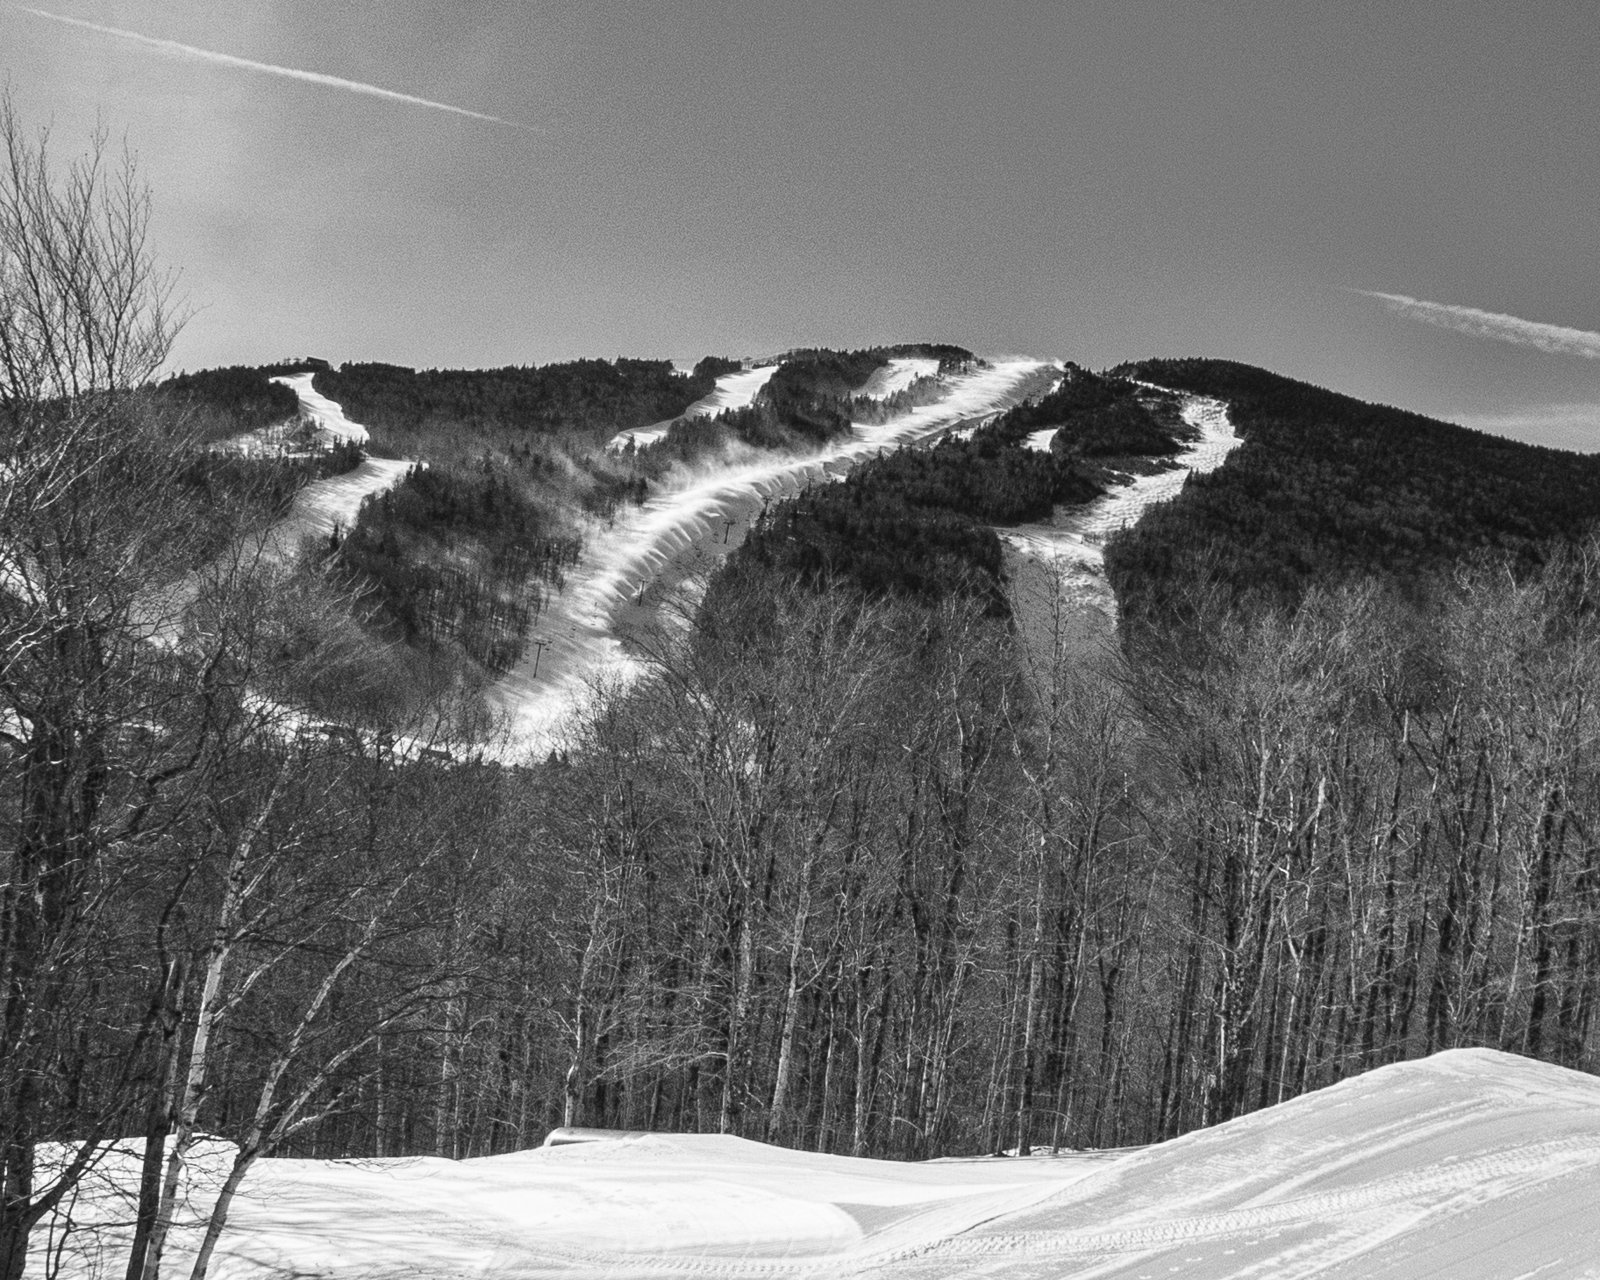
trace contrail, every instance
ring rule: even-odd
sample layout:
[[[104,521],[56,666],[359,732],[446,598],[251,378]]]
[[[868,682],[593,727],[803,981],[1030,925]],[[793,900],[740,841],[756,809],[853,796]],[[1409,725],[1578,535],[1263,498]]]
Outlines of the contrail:
[[[1352,288],[1353,293],[1381,301],[1395,313],[1440,327],[1477,336],[1535,348],[1549,353],[1575,355],[1591,359],[1600,359],[1600,333],[1523,319],[1519,317],[1467,307],[1420,300],[1403,295]]]
[[[424,107],[531,132],[541,132],[534,126],[336,76],[252,60],[44,11],[20,5],[12,5],[23,12],[52,21],[122,38],[173,57],[202,61],[279,76],[416,106]]]

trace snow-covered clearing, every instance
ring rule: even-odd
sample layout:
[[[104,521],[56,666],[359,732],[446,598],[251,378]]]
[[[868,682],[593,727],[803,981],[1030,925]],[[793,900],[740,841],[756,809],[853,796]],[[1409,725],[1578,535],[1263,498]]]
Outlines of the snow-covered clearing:
[[[807,456],[748,453],[724,465],[685,475],[637,507],[620,510],[612,524],[590,529],[580,562],[541,620],[526,659],[496,686],[498,704],[512,722],[511,739],[540,750],[556,743],[561,722],[581,703],[595,677],[627,678],[638,669],[615,633],[616,615],[675,563],[700,554],[707,567],[741,540],[744,530],[766,501],[794,493],[815,479],[842,474],[863,457],[946,433],[976,417],[994,414],[1038,391],[1041,374],[1055,375],[1052,363],[1015,358],[951,379],[946,397],[878,425],[855,424],[851,435]]]
[[[1114,598],[1102,575],[1104,542],[1114,533],[1137,522],[1150,505],[1175,497],[1191,473],[1203,473],[1216,469],[1240,442],[1223,401],[1195,395],[1182,395],[1183,420],[1199,431],[1200,439],[1177,456],[1175,468],[1137,477],[1086,506],[1059,514],[1050,521],[999,530],[1004,541],[1028,559],[1072,573],[1077,594],[1109,614],[1115,610]]]
[[[932,377],[938,373],[939,362],[936,358],[924,357],[894,357],[888,364],[874,372],[864,385],[853,392],[855,396],[881,400],[905,390],[919,378]]]
[[[718,378],[713,391],[690,405],[675,418],[619,433],[607,443],[607,450],[620,450],[632,444],[639,449],[655,443],[664,437],[674,421],[685,418],[710,417],[728,410],[749,407],[757,393],[771,379],[778,366],[774,363],[723,375]]]
[[[1050,452],[1053,440],[1061,428],[1055,427],[1033,432],[1027,435],[1024,440],[1024,446],[1032,450],[1043,452]]]
[[[1457,1280],[1566,1280],[1600,1273],[1600,1079],[1490,1050],[1460,1050],[1384,1068],[1227,1124],[1136,1152],[906,1164],[795,1152],[729,1137],[652,1135],[456,1162],[428,1158],[354,1161],[263,1160],[244,1182],[211,1272],[219,1280],[294,1275],[360,1280],[423,1276],[531,1280],[536,1277],[881,1277],[885,1280],[956,1280],[967,1277],[1228,1280],[1380,1280],[1429,1276]],[[118,1273],[125,1229],[85,1230],[63,1254],[62,1280]],[[126,1211],[106,1196],[101,1182],[79,1199],[86,1229]],[[198,1233],[190,1227],[174,1242],[168,1265],[178,1275]],[[106,1170],[128,1188],[138,1164],[131,1153]],[[216,1171],[196,1179],[195,1207],[202,1210]]]

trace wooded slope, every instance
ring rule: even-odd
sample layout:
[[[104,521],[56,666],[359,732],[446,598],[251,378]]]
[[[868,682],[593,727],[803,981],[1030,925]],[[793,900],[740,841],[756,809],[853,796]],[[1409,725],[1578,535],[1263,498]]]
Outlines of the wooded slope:
[[[1543,542],[1579,537],[1600,515],[1600,459],[1524,444],[1332,392],[1245,365],[1219,360],[1150,360],[1118,370],[1160,385],[1226,400],[1244,443],[1216,472],[1191,478],[1178,500],[1154,510],[1107,548],[1106,569],[1126,616],[1138,618],[1171,611],[1197,572],[1224,585],[1230,593],[1280,605],[1298,600],[1313,582],[1328,584],[1373,575],[1402,582],[1476,552],[1500,551],[1526,566],[1540,560]]]

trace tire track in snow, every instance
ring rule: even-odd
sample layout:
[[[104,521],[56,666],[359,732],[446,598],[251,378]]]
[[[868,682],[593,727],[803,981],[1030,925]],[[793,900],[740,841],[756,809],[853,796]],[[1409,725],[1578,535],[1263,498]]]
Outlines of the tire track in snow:
[[[1360,1239],[1375,1242],[1373,1226],[1391,1221],[1398,1226],[1413,1224],[1418,1215],[1437,1209],[1469,1209],[1497,1190],[1523,1191],[1586,1167],[1600,1170],[1600,1145],[1592,1134],[1520,1146],[1514,1150],[1461,1159],[1366,1182],[1357,1187],[1313,1194],[1276,1203],[1162,1218],[1149,1223],[1102,1227],[1051,1229],[960,1236],[935,1245],[940,1260],[1023,1254],[1031,1258],[1081,1256],[1137,1255],[1174,1246],[1230,1240],[1309,1223],[1363,1222]],[[874,1265],[931,1256],[927,1247],[876,1261]]]

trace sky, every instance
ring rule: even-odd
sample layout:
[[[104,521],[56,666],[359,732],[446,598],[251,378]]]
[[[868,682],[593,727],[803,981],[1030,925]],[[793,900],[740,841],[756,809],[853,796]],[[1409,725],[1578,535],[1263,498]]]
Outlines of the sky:
[[[189,369],[306,355],[430,367],[481,367],[620,355],[676,358],[925,340],[1102,366],[1149,356],[1207,355],[1242,360],[1349,393],[1541,443],[1600,450],[1600,74],[1600,29],[1591,0],[1409,0],[965,0],[42,0],[0,3],[0,72],[26,125],[48,127],[59,159],[80,152],[97,121],[133,151],[154,199],[154,244],[194,309],[171,363]]]

